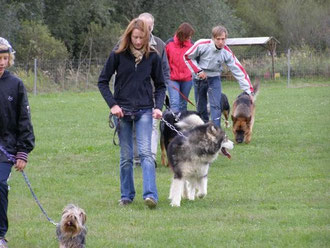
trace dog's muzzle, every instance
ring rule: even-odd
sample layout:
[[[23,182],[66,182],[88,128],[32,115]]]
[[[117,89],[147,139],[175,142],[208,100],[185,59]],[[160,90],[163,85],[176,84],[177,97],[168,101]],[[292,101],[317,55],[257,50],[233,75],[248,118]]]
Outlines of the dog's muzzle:
[[[236,139],[235,139],[237,143],[243,143],[244,139],[244,131],[237,131],[236,134]]]
[[[229,150],[232,150],[234,146],[234,143],[228,139],[222,144],[220,151],[221,153],[222,154],[230,159],[231,158],[231,154],[227,151]]]

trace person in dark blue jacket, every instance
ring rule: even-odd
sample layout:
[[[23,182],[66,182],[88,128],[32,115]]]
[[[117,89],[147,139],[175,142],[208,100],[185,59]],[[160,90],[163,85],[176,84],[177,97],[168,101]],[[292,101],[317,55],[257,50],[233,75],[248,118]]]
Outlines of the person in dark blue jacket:
[[[161,59],[155,50],[150,46],[149,41],[150,32],[147,25],[143,20],[136,18],[130,22],[120,40],[119,47],[114,49],[110,54],[102,71],[99,77],[98,84],[99,89],[110,109],[112,114],[117,117],[118,134],[120,145],[120,171],[121,193],[120,205],[126,205],[132,203],[135,196],[135,192],[133,170],[133,137],[132,132],[134,124],[136,131],[136,136],[139,156],[141,163],[143,178],[143,198],[146,205],[150,208],[156,207],[158,200],[158,194],[156,184],[155,162],[152,156],[151,151],[152,118],[159,119],[162,117],[162,107],[164,102],[166,87],[163,75]],[[109,82],[114,73],[115,75],[114,95],[109,88]]]
[[[17,171],[23,171],[26,165],[27,165],[28,155],[33,149],[35,139],[30,116],[30,110],[26,90],[22,81],[5,69],[14,64],[14,51],[9,43],[6,39],[0,37],[0,247],[7,247],[5,236],[8,229],[8,220],[7,216],[8,202],[8,185],[7,183],[13,164]],[[13,157],[16,162],[15,164],[7,158],[9,155]]]

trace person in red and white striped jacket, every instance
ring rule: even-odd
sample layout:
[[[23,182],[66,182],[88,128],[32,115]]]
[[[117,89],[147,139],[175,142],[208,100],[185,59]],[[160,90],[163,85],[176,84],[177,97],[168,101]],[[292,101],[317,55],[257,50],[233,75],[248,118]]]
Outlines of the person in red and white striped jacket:
[[[215,125],[220,127],[221,113],[220,103],[221,101],[221,78],[222,64],[225,63],[228,67],[238,82],[241,89],[249,95],[253,94],[254,89],[247,73],[234,54],[226,44],[226,40],[228,36],[228,32],[226,28],[222,26],[217,26],[212,29],[212,39],[200,39],[185,53],[184,58],[186,64],[190,70],[195,76],[194,84],[195,88],[195,98],[197,105],[197,109],[204,121],[208,121],[209,119],[207,111],[207,94],[208,94],[210,105],[211,118]]]

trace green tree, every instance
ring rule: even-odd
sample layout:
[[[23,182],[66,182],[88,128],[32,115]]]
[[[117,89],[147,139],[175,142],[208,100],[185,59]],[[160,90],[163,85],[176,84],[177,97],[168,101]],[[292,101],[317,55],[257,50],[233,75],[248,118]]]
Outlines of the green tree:
[[[206,0],[202,1],[196,0],[187,1],[183,0],[169,0],[167,1],[156,1],[152,7],[152,11],[156,18],[155,34],[166,40],[171,37],[182,22],[189,22],[194,28],[196,32],[193,38],[195,40],[202,38],[211,38],[211,28],[217,25],[222,25],[226,27],[231,37],[243,36],[245,32],[242,21],[235,14],[226,2],[225,0]]]
[[[194,39],[205,38],[209,38],[211,35],[211,30],[213,26],[221,24],[227,27],[231,36],[235,36],[244,34],[244,28],[242,28],[242,22],[229,7],[226,0],[203,0],[205,1],[193,0],[188,1],[184,0],[167,0],[163,1],[151,0],[114,0],[114,6],[116,10],[114,14],[115,20],[126,26],[130,20],[136,17],[143,12],[150,12],[155,18],[154,34],[165,40],[165,41],[171,37],[182,22],[188,22],[193,26],[196,31]]]
[[[41,60],[52,60],[65,61],[68,57],[68,53],[64,43],[52,37],[47,26],[39,22],[31,21],[24,21],[22,24],[22,28],[19,32],[16,47],[17,52],[16,55],[18,60],[23,63],[29,63],[32,59],[37,58]]]
[[[317,49],[323,49],[330,46],[330,31],[329,27],[330,23],[330,4],[322,4],[322,1],[307,0],[303,1],[299,0],[293,0],[289,1],[282,1],[282,3],[278,9],[278,17],[282,27],[283,27],[283,31],[281,39],[285,42],[286,47],[295,46],[302,46],[306,44]]]
[[[11,0],[12,4],[10,5],[14,6],[17,10],[17,16],[19,20],[39,21],[42,21],[43,17],[44,9],[44,0]]]
[[[330,10],[330,6],[329,1],[323,0],[256,0],[252,1],[238,0],[233,1],[229,1],[232,7],[236,9],[237,15],[244,20],[247,31],[247,36],[253,37],[262,36],[275,36],[281,43],[281,47],[284,49],[294,46],[299,46],[307,44],[315,48],[324,49],[330,45],[330,29],[329,31],[330,18],[329,14]]]
[[[102,26],[107,26],[110,22],[111,17],[110,12],[112,8],[112,2],[105,0],[94,1],[84,0],[77,1],[67,0],[60,0],[56,1],[48,0],[44,0],[45,4],[45,8],[44,19],[54,37],[58,38],[64,42],[72,56],[78,58],[81,53],[81,49],[84,49],[86,42],[85,38],[90,24],[94,22]]]
[[[88,31],[85,35],[85,40],[83,49],[83,53],[93,58],[106,58],[114,47],[117,44],[122,31],[120,24],[113,24],[103,25],[93,22],[88,26]]]
[[[12,4],[6,3],[9,1],[4,0],[0,0],[0,5],[3,10],[1,14],[1,20],[0,37],[3,37],[9,40],[12,46],[15,47],[15,40],[16,36],[15,35],[20,28],[20,23],[17,16],[18,8],[16,8],[16,4]]]

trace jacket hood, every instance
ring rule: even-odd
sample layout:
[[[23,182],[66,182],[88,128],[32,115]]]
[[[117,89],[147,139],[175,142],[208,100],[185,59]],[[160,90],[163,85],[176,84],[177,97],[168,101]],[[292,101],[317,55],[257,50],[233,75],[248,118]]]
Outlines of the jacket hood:
[[[189,39],[184,41],[185,42],[180,42],[177,36],[175,35],[174,37],[174,41],[175,45],[185,47],[183,46],[188,46],[192,43],[191,42]]]

